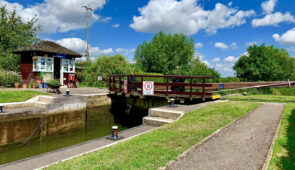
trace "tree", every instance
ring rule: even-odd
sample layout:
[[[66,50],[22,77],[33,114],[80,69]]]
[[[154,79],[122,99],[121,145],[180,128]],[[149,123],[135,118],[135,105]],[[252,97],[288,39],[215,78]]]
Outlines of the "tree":
[[[82,78],[82,83],[89,86],[98,86],[99,82],[97,81],[97,77],[100,76],[106,77],[110,74],[131,74],[133,71],[131,64],[127,61],[125,57],[119,54],[112,56],[104,56],[98,57],[95,61],[90,64],[88,62],[86,69],[82,74],[83,80]]]
[[[245,55],[240,57],[238,61],[235,63],[234,68],[237,74],[237,77],[245,79],[248,81],[277,81],[290,79],[294,79],[295,74],[294,73],[295,66],[295,62],[294,58],[291,58],[286,50],[272,47],[274,46],[266,46],[263,44],[260,46],[255,45],[248,47],[247,51],[249,55]]]
[[[12,51],[22,46],[30,45],[39,40],[36,38],[36,34],[40,27],[36,25],[37,19],[34,18],[25,22],[21,20],[21,18],[16,16],[16,12],[14,9],[12,12],[8,12],[5,6],[4,6],[0,8],[0,68],[7,70],[17,71],[18,72],[19,71],[20,59],[18,55],[13,55]]]
[[[213,68],[210,68],[203,62],[198,58],[194,58],[190,64],[188,68],[188,70],[186,70],[182,73],[180,74],[184,75],[188,75],[203,76],[213,76],[213,79],[208,79],[208,82],[219,82],[220,78],[220,74]]]
[[[182,34],[175,34],[173,35],[169,34],[165,34],[162,32],[158,32],[153,38],[151,42],[144,41],[140,46],[139,44],[135,53],[135,58],[137,63],[144,72],[172,74],[178,66],[181,71],[186,68],[191,61],[195,52],[194,47],[194,42],[192,38],[188,38]]]

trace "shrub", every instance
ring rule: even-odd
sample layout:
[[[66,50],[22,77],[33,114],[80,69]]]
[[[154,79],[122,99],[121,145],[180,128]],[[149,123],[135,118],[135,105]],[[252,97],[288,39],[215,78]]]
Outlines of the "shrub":
[[[14,87],[14,83],[21,83],[22,79],[21,75],[20,74],[13,71],[1,70],[0,71],[0,86],[7,87]]]
[[[36,82],[33,80],[31,80],[29,84],[29,86],[33,87],[31,86],[37,86],[38,85],[37,82]]]
[[[59,80],[51,80],[47,82],[49,85],[54,86],[61,86],[61,84]]]

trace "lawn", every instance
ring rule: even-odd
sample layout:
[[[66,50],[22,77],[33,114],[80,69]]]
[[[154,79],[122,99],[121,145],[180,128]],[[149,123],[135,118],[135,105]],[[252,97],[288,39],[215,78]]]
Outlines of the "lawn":
[[[266,95],[250,95],[246,96],[240,95],[235,95],[231,96],[225,97],[222,98],[227,99],[233,101],[244,101],[261,102],[270,102],[287,103],[295,103],[295,96],[284,96]]]
[[[43,93],[29,90],[0,90],[0,103],[20,102],[22,102],[32,98],[38,95],[48,95],[47,93]]]
[[[148,133],[139,136],[129,140],[107,148],[100,150],[63,162],[48,167],[45,169],[156,169],[165,166],[166,163],[177,158],[181,154],[192,146],[211,134],[218,129],[232,122],[247,113],[255,109],[260,105],[259,103],[241,102],[237,103],[227,102],[208,106],[202,109],[188,113],[178,121],[171,124],[168,124]]]
[[[278,136],[275,142],[272,159],[271,160],[268,169],[274,169],[272,170],[283,169],[295,169],[295,104],[288,104],[285,108],[285,110],[282,118],[281,125]]]

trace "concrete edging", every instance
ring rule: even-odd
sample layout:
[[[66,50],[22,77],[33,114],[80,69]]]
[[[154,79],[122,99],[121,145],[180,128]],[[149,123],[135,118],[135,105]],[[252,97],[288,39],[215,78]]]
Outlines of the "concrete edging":
[[[281,117],[277,128],[275,134],[273,138],[272,143],[270,147],[266,158],[263,165],[262,170],[267,170],[271,159],[273,154],[273,150],[275,142],[275,141],[277,138],[279,134],[280,126],[281,128],[281,123],[284,113],[286,104],[284,104],[283,114],[282,112]]]
[[[222,131],[230,126],[235,123],[244,118],[255,111],[261,107],[262,107],[263,104],[261,104],[261,105],[252,111],[247,113],[243,115],[239,118],[230,123],[225,126],[220,128],[210,135],[206,137],[202,140],[196,144],[194,145],[184,152],[174,160],[168,162],[165,167],[161,167],[157,169],[159,170],[164,170],[169,169],[169,166],[171,166],[177,162],[183,159],[190,153],[195,149],[201,146],[207,142],[210,139],[218,134]]]

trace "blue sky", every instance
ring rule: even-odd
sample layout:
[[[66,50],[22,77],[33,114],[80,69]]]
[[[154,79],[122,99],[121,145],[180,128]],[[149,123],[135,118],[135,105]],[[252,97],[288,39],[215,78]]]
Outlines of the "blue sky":
[[[42,30],[38,35],[41,39],[54,41],[84,55],[86,46],[85,12],[81,6],[88,5],[95,10],[91,15],[90,40],[90,54],[92,58],[102,55],[112,55],[118,53],[125,55],[131,61],[133,57],[136,46],[145,40],[150,41],[155,33],[159,31],[170,33],[183,33],[193,38],[196,44],[196,56],[198,56],[211,67],[214,68],[224,76],[233,76],[234,74],[232,67],[238,57],[245,53],[248,46],[254,43],[259,45],[263,43],[286,49],[291,56],[295,56],[295,15],[294,11],[295,1],[289,0],[207,0],[114,0],[25,0],[0,0],[0,6],[6,5],[9,10],[16,9],[19,16],[26,20],[36,16],[39,20]]]

